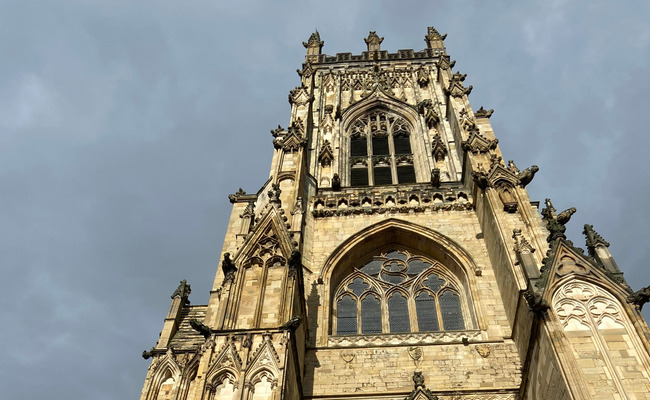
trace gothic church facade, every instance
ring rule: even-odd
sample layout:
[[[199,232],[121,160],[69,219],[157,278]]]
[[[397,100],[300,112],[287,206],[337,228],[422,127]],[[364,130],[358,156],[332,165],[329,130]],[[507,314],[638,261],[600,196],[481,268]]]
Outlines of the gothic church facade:
[[[447,54],[441,34],[428,27],[425,50],[382,51],[382,38],[372,31],[365,40],[368,50],[359,55],[343,52],[331,57],[322,53],[323,42],[317,32],[308,39],[299,85],[288,94],[291,111],[288,127],[272,130],[274,149],[268,182],[253,195],[240,190],[229,197],[233,207],[223,247],[221,267],[217,272],[208,305],[189,305],[190,286],[183,280],[174,295],[157,344],[142,356],[152,359],[140,400],[377,399],[501,399],[650,399],[650,332],[639,310],[650,296],[650,287],[633,294],[609,252],[607,242],[586,224],[586,253],[568,240],[563,232],[575,209],[558,212],[548,198],[542,205],[530,199],[525,188],[533,179],[538,167],[518,168],[513,161],[504,161],[489,120],[493,110],[473,110],[467,98],[471,91]]]

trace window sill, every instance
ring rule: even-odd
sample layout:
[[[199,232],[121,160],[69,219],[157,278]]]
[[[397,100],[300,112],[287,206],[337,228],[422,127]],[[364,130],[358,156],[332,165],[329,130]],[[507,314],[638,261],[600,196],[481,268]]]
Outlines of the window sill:
[[[464,342],[463,337],[470,342],[477,341],[482,341],[481,330],[465,330],[463,331],[450,331],[428,332],[374,334],[370,335],[350,335],[346,336],[332,335],[328,336],[328,347],[340,348],[351,347],[413,345],[424,344],[460,344]]]

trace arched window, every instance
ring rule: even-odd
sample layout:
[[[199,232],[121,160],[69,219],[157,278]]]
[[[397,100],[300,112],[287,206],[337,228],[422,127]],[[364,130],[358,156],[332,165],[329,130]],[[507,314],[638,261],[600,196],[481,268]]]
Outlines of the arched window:
[[[375,111],[357,119],[350,127],[350,186],[356,186],[400,184],[416,182],[410,138],[410,128],[405,119],[384,111]]]
[[[384,253],[380,253],[353,270],[348,276],[343,278],[336,289],[333,301],[333,334],[340,335],[422,332],[460,330],[464,330],[470,325],[466,310],[467,308],[458,278],[447,268],[438,262],[423,256],[414,254],[406,250],[391,250]]]

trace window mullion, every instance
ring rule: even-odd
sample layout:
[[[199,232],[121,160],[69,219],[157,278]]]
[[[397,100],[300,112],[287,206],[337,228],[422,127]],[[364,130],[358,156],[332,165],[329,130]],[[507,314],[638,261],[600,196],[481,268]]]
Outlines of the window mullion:
[[[357,334],[362,334],[363,331],[362,330],[361,324],[362,320],[361,315],[361,300],[358,296],[356,301],[357,303]]]
[[[395,149],[393,139],[393,137],[392,126],[388,133],[388,142],[390,157],[390,167],[391,171],[392,183],[395,184],[399,183],[397,179],[396,161],[395,156]]]
[[[415,297],[413,293],[413,290],[409,290],[409,295],[407,299],[407,302],[410,322],[411,332],[419,332],[420,330],[417,321],[417,313],[415,301]]]
[[[435,300],[436,312],[438,320],[438,325],[440,330],[443,331],[445,330],[443,321],[441,308],[440,303],[439,292],[436,292],[434,296]]]
[[[381,302],[382,322],[382,333],[389,333],[390,329],[388,317],[388,306],[387,299],[385,293],[382,293],[380,298]]]
[[[370,128],[370,123],[366,127],[366,134],[367,156],[367,163],[368,183],[370,186],[374,186],[374,179],[372,159],[373,158],[372,145],[372,136]]]

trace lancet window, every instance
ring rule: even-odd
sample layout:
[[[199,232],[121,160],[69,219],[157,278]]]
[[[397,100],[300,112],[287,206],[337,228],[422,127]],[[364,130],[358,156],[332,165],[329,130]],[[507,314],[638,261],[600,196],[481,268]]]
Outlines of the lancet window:
[[[410,126],[405,119],[390,113],[380,110],[367,114],[352,123],[350,133],[350,185],[355,186],[415,183],[416,179],[410,140]]]
[[[353,272],[343,279],[336,289],[333,301],[334,316],[332,333],[340,335],[422,332],[463,330],[467,329],[467,306],[458,278],[440,263],[404,250],[391,250],[379,254],[353,270]]]

